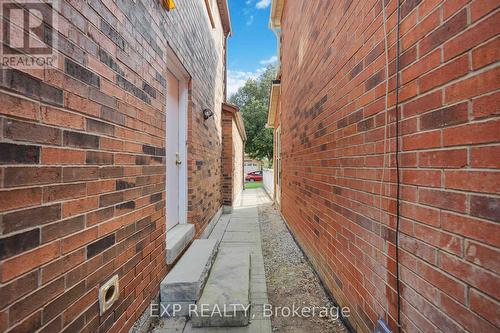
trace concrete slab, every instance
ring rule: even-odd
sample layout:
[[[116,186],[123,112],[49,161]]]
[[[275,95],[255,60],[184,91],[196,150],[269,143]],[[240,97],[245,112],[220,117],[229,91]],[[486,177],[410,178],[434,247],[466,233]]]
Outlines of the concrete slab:
[[[241,248],[236,248],[232,249],[220,249],[201,297],[197,304],[197,312],[192,315],[191,320],[192,327],[213,327],[242,326],[248,325],[250,317],[250,255],[247,249]]]
[[[258,211],[256,207],[240,207],[242,208],[237,208],[233,209],[232,216],[234,218],[240,218],[244,217],[249,218],[257,218],[258,216]]]
[[[172,264],[190,242],[193,238],[195,234],[195,230],[194,225],[190,224],[179,224],[167,231],[166,236],[166,260],[167,264]]]
[[[235,231],[254,232],[259,232],[259,225],[255,224],[256,223],[242,222],[237,222],[231,219],[231,221],[228,226],[226,230],[227,231]]]
[[[258,225],[258,221],[257,221],[255,216],[245,216],[247,215],[233,216],[231,214],[231,219],[232,221],[240,223],[241,222],[246,222]],[[255,212],[256,214],[258,213],[256,212]]]
[[[162,300],[160,309],[160,313],[162,317],[185,317],[189,316],[189,311],[191,305],[192,307],[195,303],[195,301],[181,301],[163,302]]]
[[[221,207],[210,221],[206,228],[205,229],[202,233],[199,238],[201,239],[205,239],[209,237],[209,236],[212,232],[215,226],[218,224],[221,217],[223,211],[222,207]]]
[[[199,299],[217,251],[217,241],[212,239],[199,239],[194,241],[186,252],[179,261],[167,275],[160,284],[161,296],[161,302],[171,303],[177,301],[196,301]]]
[[[230,215],[222,215],[217,223],[208,237],[208,239],[216,239],[219,244],[223,237],[227,227],[230,221]]]
[[[158,326],[153,329],[151,333],[181,333],[183,332],[186,325],[187,318],[183,317],[171,317],[169,318],[164,318],[160,320]]]
[[[242,327],[208,327],[198,328],[192,326],[192,321],[188,321],[184,329],[184,333],[272,333],[271,322],[268,318],[267,320],[252,320],[248,326]]]
[[[257,237],[259,236],[254,233],[253,233],[245,231],[226,231],[222,240],[224,242],[228,242],[249,243],[254,243],[259,241]]]

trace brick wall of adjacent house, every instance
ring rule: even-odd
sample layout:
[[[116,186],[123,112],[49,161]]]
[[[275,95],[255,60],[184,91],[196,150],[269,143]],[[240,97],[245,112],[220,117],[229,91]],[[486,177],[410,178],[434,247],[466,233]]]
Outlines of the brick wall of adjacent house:
[[[223,205],[228,206],[232,206],[233,200],[232,192],[233,180],[232,169],[233,171],[233,146],[232,129],[233,117],[232,112],[227,111],[223,111],[222,116],[222,134],[224,138],[222,145],[222,199]]]
[[[127,331],[157,293],[160,282],[167,272],[165,261],[165,108],[167,43],[173,49],[191,77],[188,122],[188,178],[188,221],[200,232],[221,206],[221,104],[223,100],[224,38],[217,8],[211,8],[216,27],[211,27],[204,1],[194,0],[179,1],[176,10],[167,13],[157,0],[128,1],[78,0],[62,0],[58,18],[59,40],[57,46],[60,60],[55,68],[44,70],[18,70],[4,67],[1,73],[0,110],[0,331],[31,332],[40,329],[44,332],[75,331]],[[99,286],[115,273],[119,276],[120,298],[111,310],[100,317],[97,298]],[[216,114],[208,121],[204,121],[201,110],[208,107]]]
[[[400,256],[402,329],[406,332],[495,332],[500,330],[500,174],[500,94],[499,42],[500,14],[498,1],[478,0],[401,0],[401,69],[399,94],[401,183]],[[327,286],[341,306],[350,306],[350,321],[359,332],[372,332],[377,318],[384,318],[396,332],[397,302],[395,270],[396,212],[395,130],[396,0],[345,0],[341,1],[286,1],[282,23],[282,116],[282,214]],[[382,8],[384,4],[387,18],[385,35]]]
[[[246,138],[242,124],[242,119],[237,107],[228,104],[223,105],[222,120],[222,131],[223,135],[222,150],[222,189],[223,195],[222,200],[224,206],[232,207],[235,200],[241,192],[243,187],[243,161],[244,141]]]
[[[233,158],[232,156],[233,164],[233,179],[232,183],[233,195],[233,202],[239,197],[243,189],[244,179],[243,171],[244,147],[244,140],[237,123],[235,118],[232,123],[233,150]]]

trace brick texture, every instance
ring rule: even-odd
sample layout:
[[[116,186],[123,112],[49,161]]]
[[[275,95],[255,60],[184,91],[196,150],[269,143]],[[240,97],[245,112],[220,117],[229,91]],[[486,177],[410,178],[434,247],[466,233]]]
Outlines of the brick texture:
[[[232,162],[233,168],[233,203],[240,196],[243,190],[244,182],[244,145],[246,140],[243,127],[239,127],[236,119],[232,124],[233,149],[234,153]],[[240,114],[236,114],[238,118],[242,119]]]
[[[360,332],[372,332],[377,319],[383,318],[396,333],[397,310],[395,246],[396,200],[395,137],[396,0],[286,1],[282,22],[281,55],[281,116],[276,125],[281,124],[281,157],[282,173],[281,212],[327,286],[341,306],[349,306],[351,310],[350,322]],[[400,257],[402,331],[495,332],[500,330],[498,318],[500,308],[498,288],[500,281],[499,255],[500,179],[499,169],[500,129],[498,90],[500,86],[498,41],[500,22],[499,1],[403,0],[401,4],[401,64],[399,89],[401,190]]]
[[[228,104],[224,104],[222,115],[222,131],[223,135],[222,150],[222,198],[224,206],[232,207],[235,201],[243,189],[243,170],[244,148],[244,144],[246,140],[246,134],[243,125],[242,117],[238,110],[235,106]]]
[[[174,11],[167,12],[158,0],[90,0],[86,1],[60,0],[60,8],[56,9],[59,61],[45,70],[2,67],[0,78],[0,244],[0,332],[9,331],[24,332],[47,331],[127,332],[157,294],[160,282],[168,271],[165,258],[165,176],[166,80],[168,44],[190,75],[188,113],[188,222],[193,223],[199,235],[222,205],[222,103],[224,98],[225,43],[224,28],[216,6],[212,8],[215,26],[211,25],[205,2],[197,0],[180,1]],[[99,316],[97,292],[99,286],[115,273],[120,279],[120,298],[110,311]],[[205,107],[214,111],[214,116],[205,122],[202,111]]]

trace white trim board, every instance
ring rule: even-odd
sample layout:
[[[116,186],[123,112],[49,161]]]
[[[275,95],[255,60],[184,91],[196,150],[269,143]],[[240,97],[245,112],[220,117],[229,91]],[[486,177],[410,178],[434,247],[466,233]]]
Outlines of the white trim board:
[[[187,140],[188,126],[189,82],[191,77],[173,50],[168,45],[166,54],[167,60],[167,69],[176,77],[179,82],[179,116],[178,120],[179,132],[179,159],[182,163],[179,167],[179,185],[178,194],[179,224],[187,224],[188,182],[188,177],[187,158],[188,154],[187,149],[188,144]],[[175,154],[176,149],[169,149],[169,145],[166,141],[166,154]],[[169,196],[168,181],[166,187],[166,195]],[[166,225],[170,230],[176,225]],[[168,123],[168,110],[166,110],[166,120]],[[165,131],[168,131],[168,124],[166,124]],[[164,205],[166,210],[168,205]],[[167,170],[168,173],[168,165]]]

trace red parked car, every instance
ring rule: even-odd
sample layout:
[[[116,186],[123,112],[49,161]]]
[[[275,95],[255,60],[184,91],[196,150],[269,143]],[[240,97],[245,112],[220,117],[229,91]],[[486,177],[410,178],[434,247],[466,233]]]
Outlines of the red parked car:
[[[249,172],[245,178],[245,181],[255,182],[256,181],[262,181],[263,177],[262,175],[262,171],[256,171],[252,172]]]

